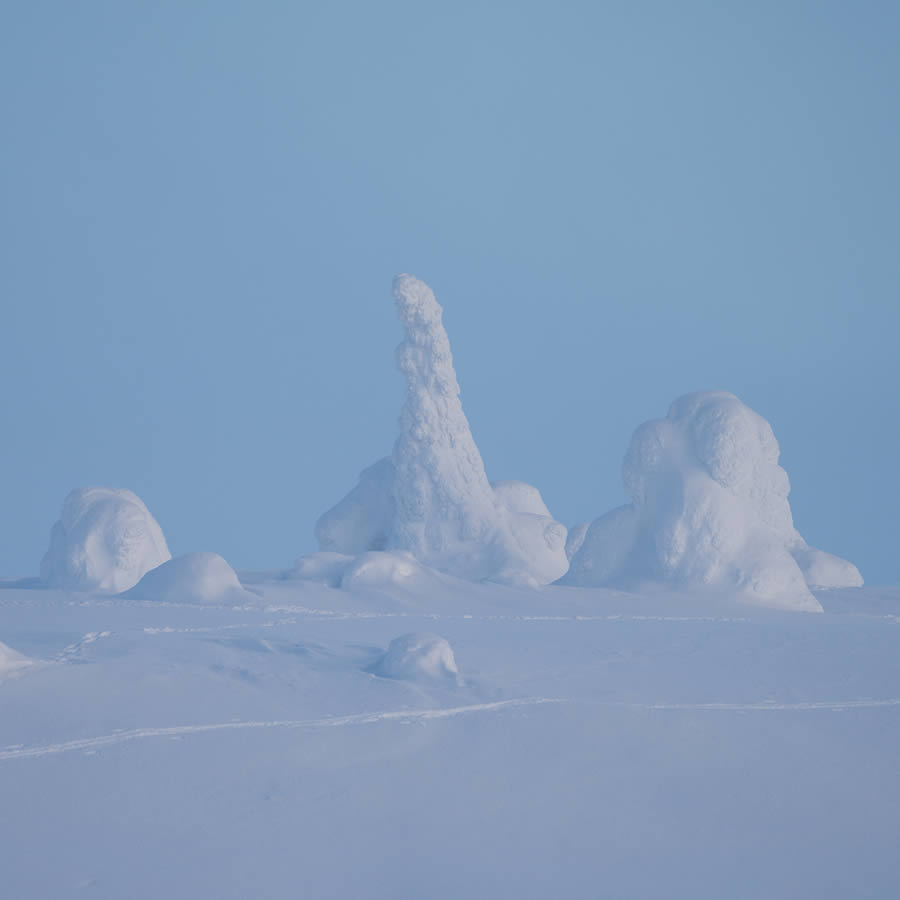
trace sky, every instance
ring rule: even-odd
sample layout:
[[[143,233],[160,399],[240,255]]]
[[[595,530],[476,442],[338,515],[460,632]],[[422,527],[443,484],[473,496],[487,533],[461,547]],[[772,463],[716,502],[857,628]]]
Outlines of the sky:
[[[569,525],[594,518],[626,500],[620,466],[633,430],[688,390],[729,389],[772,422],[791,481],[795,524],[810,543],[854,561],[870,584],[899,583],[900,394],[900,5],[892,2],[454,2],[128,2],[11,0],[0,7],[0,428],[0,575],[35,575],[66,492],[88,484],[131,488],[143,498],[164,529],[173,554],[212,549],[241,569],[285,568],[314,548],[314,520],[351,488],[359,471],[391,450],[404,393],[392,352],[402,336],[390,293],[393,274],[407,270],[430,283],[443,307],[466,411],[490,476],[537,484],[555,517]]]

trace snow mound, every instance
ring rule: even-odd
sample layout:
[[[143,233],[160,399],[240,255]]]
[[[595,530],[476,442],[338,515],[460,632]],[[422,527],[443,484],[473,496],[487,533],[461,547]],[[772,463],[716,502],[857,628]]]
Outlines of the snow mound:
[[[394,280],[394,299],[406,335],[396,352],[398,366],[407,381],[406,401],[400,418],[400,432],[391,458],[384,458],[363,472],[356,488],[317,521],[316,534],[321,550],[353,555],[374,550],[406,551],[424,565],[469,580],[494,580],[513,583],[548,584],[566,572],[566,527],[554,521],[536,488],[519,481],[490,484],[462,406],[448,337],[442,323],[442,310],[427,284],[406,273]]]
[[[623,480],[633,503],[616,509],[590,524],[562,582],[577,585],[603,585],[655,581],[683,588],[706,586],[740,591],[763,605],[807,611],[822,611],[807,585],[834,586],[862,584],[862,578],[852,564],[809,547],[794,528],[788,497],[790,486],[787,474],[778,464],[780,450],[769,422],[727,392],[703,392],[683,396],[673,403],[666,418],[645,423],[636,430],[623,464]]]
[[[196,552],[177,557],[146,573],[139,583],[127,593],[128,598],[178,603],[232,605],[245,603],[254,596],[244,589],[232,567],[218,554],[206,552]]]
[[[343,574],[353,560],[352,556],[334,552],[328,552],[324,551],[307,555],[299,559],[289,577],[317,582],[339,588]]]
[[[322,515],[315,525],[315,535],[321,551],[353,555],[368,551],[385,549],[392,526],[395,508],[393,493],[395,470],[390,457],[385,457],[366,469],[360,474],[357,486],[333,508]]]
[[[429,633],[410,633],[392,640],[386,652],[370,671],[381,677],[406,680],[447,681],[457,682],[458,678],[458,671],[451,645],[443,637]]]
[[[60,520],[53,526],[49,548],[41,563],[41,578],[48,586],[73,590],[118,593],[131,588],[148,572],[171,558],[162,530],[139,497],[129,490],[94,487],[74,490],[68,495],[63,505]]]
[[[33,664],[32,660],[2,643],[0,643],[0,679],[16,673]]]
[[[381,588],[409,584],[412,579],[428,578],[428,572],[410,553],[403,551],[372,551],[360,555],[351,561],[342,574],[340,586],[346,589]]]

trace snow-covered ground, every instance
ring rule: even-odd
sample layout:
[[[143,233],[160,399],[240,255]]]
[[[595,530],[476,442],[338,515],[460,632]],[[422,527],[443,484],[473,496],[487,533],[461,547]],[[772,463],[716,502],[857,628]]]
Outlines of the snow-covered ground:
[[[120,597],[61,591],[8,581],[0,589],[0,640],[16,664],[0,670],[0,895],[11,898],[424,898],[895,898],[900,887],[900,589],[856,588],[814,592],[825,614],[778,612],[712,594],[631,594],[599,588],[549,587],[540,591],[460,581],[412,566],[380,579],[355,579],[342,589],[313,581],[244,573],[245,591],[216,602],[183,602],[174,588],[155,600],[150,588]]]

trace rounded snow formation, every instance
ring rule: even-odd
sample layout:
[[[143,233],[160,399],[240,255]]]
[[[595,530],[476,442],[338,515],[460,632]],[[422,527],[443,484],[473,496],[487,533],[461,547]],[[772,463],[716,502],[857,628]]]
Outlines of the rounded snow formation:
[[[703,392],[683,396],[674,402],[665,419],[647,422],[636,430],[623,464],[623,479],[633,502],[612,511],[589,525],[562,584],[599,585],[659,582],[680,588],[705,586],[739,591],[764,606],[819,612],[822,607],[809,591],[809,585],[826,587],[862,585],[862,578],[853,564],[809,547],[794,528],[788,497],[790,487],[787,473],[778,465],[779,447],[769,423],[729,392]]]
[[[51,587],[74,590],[107,593],[118,593],[133,587],[145,573],[171,558],[162,530],[139,497],[125,489],[94,487],[74,490],[68,495],[63,505],[60,520],[53,526],[49,548],[42,561],[40,571],[42,581]]]
[[[519,481],[490,484],[462,406],[448,337],[442,323],[442,310],[427,284],[405,273],[394,279],[396,309],[407,334],[396,352],[398,366],[407,381],[406,401],[400,418],[400,432],[391,458],[384,458],[363,472],[356,488],[317,521],[316,534],[321,550],[353,555],[372,550],[406,551],[424,565],[467,580],[540,585],[554,581],[567,571],[566,527],[554,521],[536,489]]]
[[[420,565],[413,555],[405,551],[372,551],[361,554],[350,562],[343,571],[340,581],[340,587],[348,589],[383,588],[407,585],[414,579],[421,579],[428,576],[427,570]]]
[[[332,552],[324,551],[303,556],[297,561],[293,570],[288,577],[312,581],[339,588],[344,572],[353,561],[353,556]]]
[[[220,555],[208,552],[196,552],[179,556],[148,572],[134,588],[127,592],[128,598],[174,603],[221,605],[231,606],[243,604],[254,597],[242,587],[234,570]]]
[[[10,676],[32,665],[33,661],[17,651],[0,642],[0,679]]]
[[[443,637],[429,633],[410,633],[392,640],[386,652],[371,670],[376,675],[388,678],[418,681],[440,681],[457,683],[458,679],[458,671],[451,646]]]

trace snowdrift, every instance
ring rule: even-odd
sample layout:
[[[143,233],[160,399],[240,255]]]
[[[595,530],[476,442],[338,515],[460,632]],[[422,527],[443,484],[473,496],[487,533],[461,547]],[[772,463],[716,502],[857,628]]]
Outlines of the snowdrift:
[[[53,526],[49,548],[42,561],[40,571],[42,581],[52,587],[83,591],[118,593],[133,587],[145,573],[171,558],[162,530],[139,497],[129,490],[94,487],[73,490],[65,500],[59,521]]]
[[[33,664],[33,661],[15,650],[0,642],[0,679],[22,670]]]
[[[636,430],[623,465],[623,478],[632,502],[609,513],[590,524],[572,555],[570,570],[560,583],[585,586],[628,585],[654,581],[681,588],[706,587],[735,589],[763,605],[819,612],[821,608],[808,586],[837,587],[862,585],[862,578],[853,564],[809,547],[794,527],[788,497],[790,487],[787,473],[778,465],[779,447],[769,423],[729,392],[701,392],[681,397],[673,403],[666,418],[645,423]]]
[[[435,576],[422,566],[413,555],[405,551],[369,551],[351,560],[341,575],[340,586],[346,589],[385,588],[402,586],[411,583],[423,584]]]
[[[372,668],[373,673],[382,677],[406,680],[456,682],[458,678],[458,671],[453,652],[448,641],[437,635],[429,633],[410,633],[392,640],[386,652]]]
[[[382,459],[363,472],[355,489],[318,520],[315,531],[321,551],[352,555],[381,550],[408,552],[422,564],[464,579],[535,585],[551,583],[565,573],[568,563],[565,552],[566,528],[551,517],[536,488],[517,481],[490,484],[462,406],[448,338],[442,323],[442,310],[428,285],[405,273],[394,280],[394,297],[406,337],[397,350],[397,363],[407,382],[406,401],[400,418],[400,432],[391,457]]]
[[[232,567],[218,554],[206,552],[196,552],[177,557],[146,573],[139,583],[125,594],[128,598],[166,602],[223,605],[239,605],[256,598],[244,589]]]

